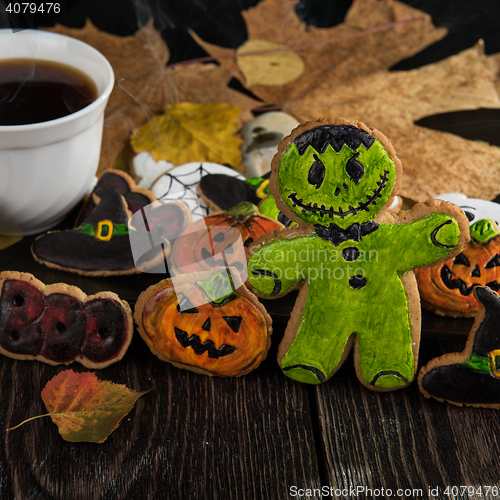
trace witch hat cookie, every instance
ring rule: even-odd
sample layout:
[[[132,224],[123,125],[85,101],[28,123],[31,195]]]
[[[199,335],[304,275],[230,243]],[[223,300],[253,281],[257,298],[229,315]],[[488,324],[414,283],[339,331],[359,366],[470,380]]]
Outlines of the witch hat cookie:
[[[178,235],[190,220],[189,215],[181,204],[172,203],[154,208],[153,214],[162,216],[158,222],[152,215],[150,219],[156,224],[145,225],[137,230],[127,224],[131,215],[123,196],[110,190],[80,226],[71,230],[49,232],[36,239],[32,246],[32,254],[37,261],[50,267],[90,276],[100,276],[138,273],[156,265],[167,256],[170,250],[169,239]],[[171,234],[166,231],[162,233],[163,244],[150,249],[141,261],[140,269],[137,268],[130,242],[131,234],[138,231],[143,231],[142,239],[150,241],[146,230],[156,234],[155,239],[159,239],[158,230],[161,225],[162,229],[171,229]],[[174,223],[178,218],[182,219],[182,223]]]
[[[138,188],[134,180],[129,175],[122,171],[116,170],[108,170],[102,174],[92,192],[82,208],[75,223],[75,227],[80,226],[96,207],[100,199],[111,193],[117,193],[123,196],[127,204],[127,208],[133,213],[157,200],[151,191],[143,188]]]
[[[460,406],[465,405],[492,408],[500,408],[500,296],[487,287],[476,287],[473,292],[479,303],[479,311],[476,317],[463,352],[459,353],[450,353],[434,359],[421,369],[418,379],[419,390],[427,397],[433,397],[440,401],[445,401]]]

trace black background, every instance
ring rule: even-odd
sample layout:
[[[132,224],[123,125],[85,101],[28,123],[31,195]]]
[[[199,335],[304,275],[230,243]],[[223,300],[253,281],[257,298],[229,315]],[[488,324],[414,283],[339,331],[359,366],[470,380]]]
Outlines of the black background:
[[[41,14],[35,19],[24,19],[22,27],[26,27],[32,22],[36,26],[52,26],[57,22],[70,27],[82,28],[87,17],[101,30],[123,36],[131,35],[152,16],[155,20],[155,26],[162,34],[171,52],[170,64],[176,62],[205,55],[186,31],[191,29],[208,42],[235,49],[247,39],[247,33],[241,11],[257,4],[258,0],[69,0],[60,0],[65,13],[54,18]],[[442,59],[474,45],[479,38],[484,40],[487,54],[500,52],[500,1],[494,0],[405,0],[405,3],[430,14],[436,26],[448,28],[449,33],[445,38],[410,59],[398,63],[395,69],[405,70]],[[296,12],[305,23],[320,27],[330,27],[342,22],[353,0],[302,0],[297,4]],[[0,27],[16,27],[11,25],[15,20],[0,12]],[[0,0],[0,6],[6,6],[12,0]]]

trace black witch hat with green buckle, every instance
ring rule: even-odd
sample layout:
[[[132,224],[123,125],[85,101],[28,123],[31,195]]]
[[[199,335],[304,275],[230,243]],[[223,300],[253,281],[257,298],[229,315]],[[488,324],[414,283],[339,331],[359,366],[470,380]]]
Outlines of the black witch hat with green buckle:
[[[110,191],[101,200],[97,206],[79,227],[70,230],[49,232],[36,239],[32,246],[32,252],[36,260],[48,266],[88,275],[124,274],[137,272],[135,266],[129,242],[128,214],[125,200],[120,194]]]
[[[445,364],[450,358],[449,354],[432,361],[421,370],[419,377],[419,386],[424,395],[458,404],[500,408],[500,296],[487,287],[476,287],[473,292],[480,305],[480,309],[471,331],[461,361],[459,353],[454,357],[454,363]]]

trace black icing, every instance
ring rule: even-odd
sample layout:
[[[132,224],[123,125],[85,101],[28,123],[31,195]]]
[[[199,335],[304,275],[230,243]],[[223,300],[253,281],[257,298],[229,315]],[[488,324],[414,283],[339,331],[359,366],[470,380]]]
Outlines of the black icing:
[[[474,337],[473,352],[479,355],[487,355],[491,350],[500,349],[500,298],[496,293],[485,287],[478,287],[475,292],[477,299],[485,306],[485,315],[483,320],[477,329]]]
[[[208,358],[217,359],[229,355],[236,351],[236,347],[223,344],[220,348],[216,349],[214,342],[210,340],[201,343],[200,338],[194,333],[191,337],[184,331],[176,327],[174,327],[176,337],[182,347],[187,348],[191,347],[197,356],[207,352]]]
[[[360,256],[360,251],[358,248],[354,247],[347,247],[342,250],[342,257],[347,261],[353,261],[357,260]]]
[[[446,287],[450,289],[458,289],[463,296],[469,296],[473,291],[474,287],[479,286],[479,284],[473,284],[468,287],[463,280],[459,278],[454,278],[450,269],[445,265],[441,269],[440,275],[443,282]]]
[[[298,368],[310,371],[318,378],[320,382],[324,382],[326,380],[326,376],[317,368],[313,366],[299,364],[291,366],[285,367],[284,366],[283,371],[287,371]]]
[[[356,289],[360,289],[367,285],[367,278],[361,275],[353,275],[349,280],[349,284],[351,288]]]
[[[320,188],[323,182],[325,175],[325,167],[324,165],[316,154],[313,155],[315,161],[310,168],[308,175],[308,179],[309,184],[314,185],[316,189]]]
[[[470,265],[470,263],[466,257],[463,253],[459,253],[455,258],[453,262],[453,264],[457,264],[466,266],[467,267],[471,266]]]
[[[348,210],[344,211],[340,206],[337,212],[332,205],[327,209],[324,204],[319,207],[317,203],[312,204],[312,201],[304,205],[302,197],[300,199],[295,191],[287,196],[293,202],[293,207],[298,206],[302,208],[302,212],[307,212],[320,213],[320,216],[329,215],[332,219],[335,215],[341,217],[342,219],[349,215],[355,214],[363,210],[368,212],[370,204],[376,204],[377,199],[381,197],[381,193],[387,183],[389,171],[385,170],[383,175],[380,175],[380,181],[376,183],[379,185],[376,190],[370,195],[368,197],[367,201],[361,203],[356,207],[350,206]]]
[[[241,316],[223,316],[223,318],[231,329],[236,333],[238,333],[242,323],[243,319]]]
[[[341,228],[332,222],[329,226],[325,227],[321,225],[316,225],[316,234],[321,238],[331,242],[334,246],[338,246],[341,243],[348,240],[352,240],[357,242],[361,241],[362,237],[372,233],[378,228],[378,223],[371,221],[364,223],[355,223],[345,229]]]
[[[364,167],[357,159],[359,156],[359,151],[347,161],[346,166],[346,171],[349,176],[357,185],[361,179],[364,175]]]
[[[431,236],[431,240],[434,245],[441,248],[448,249],[452,249],[456,246],[454,245],[446,245],[439,243],[436,239],[436,235],[439,230],[446,225],[452,224],[452,220],[447,220],[447,221],[440,225],[432,231]]]
[[[460,403],[471,404],[500,404],[500,380],[485,372],[472,369],[458,362],[457,364],[438,366],[428,371],[423,377],[421,383],[424,390],[432,396],[438,398]]]
[[[398,378],[406,383],[409,383],[408,379],[396,371],[387,370],[385,371],[379,372],[372,380],[369,385],[375,386],[376,382],[379,378],[383,376],[390,375],[394,376]]]
[[[107,241],[100,240],[93,236],[76,230],[49,232],[36,239],[32,246],[32,251],[38,260],[54,264],[63,268],[79,270],[85,272],[116,271],[125,271],[135,269],[135,263],[132,253],[128,234],[114,235]],[[110,220],[115,224],[128,224],[128,215],[123,200],[118,193],[109,193],[97,206],[85,222],[92,225],[96,228],[98,223],[103,220]],[[154,250],[153,256],[161,252],[162,248],[158,247]]]
[[[485,268],[488,269],[500,266],[500,256],[499,254],[495,254],[495,256],[493,257],[486,263]]]
[[[204,197],[208,199],[214,204],[222,210],[226,210],[231,208],[239,203],[243,201],[248,201],[256,205],[262,200],[256,195],[256,191],[242,180],[223,174],[210,174],[202,177],[199,182],[198,186]]]
[[[274,296],[280,293],[282,286],[281,281],[276,274],[270,271],[264,270],[252,270],[252,274],[257,275],[266,276],[270,276],[274,278],[275,284],[273,290],[270,295],[270,296]]]
[[[352,151],[356,151],[362,143],[366,150],[371,147],[375,140],[375,138],[365,131],[349,125],[322,125],[306,131],[296,137],[293,142],[297,147],[299,154],[302,156],[310,145],[320,154],[324,154],[329,144],[336,152],[340,152],[345,143]]]

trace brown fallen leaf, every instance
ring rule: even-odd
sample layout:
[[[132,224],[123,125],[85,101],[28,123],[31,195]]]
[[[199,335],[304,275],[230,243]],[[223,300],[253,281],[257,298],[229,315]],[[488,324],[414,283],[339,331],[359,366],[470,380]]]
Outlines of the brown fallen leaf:
[[[241,136],[237,133],[239,126],[239,119],[241,108],[223,103],[212,103],[196,104],[188,102],[166,106],[163,114],[153,118],[147,123],[135,130],[131,138],[131,145],[135,153],[150,152],[156,161],[164,160],[179,165],[191,162],[210,162],[222,164],[229,164],[237,168],[241,168],[241,160],[242,154],[240,148],[243,142]]]
[[[452,58],[411,71],[389,72],[389,68],[399,61],[411,56],[443,37],[447,31],[433,27],[429,15],[393,0],[355,0],[343,23],[332,28],[322,29],[307,26],[298,19],[294,12],[295,0],[265,0],[244,13],[250,40],[265,40],[295,49],[305,62],[305,72],[297,79],[285,85],[253,85],[248,88],[267,104],[275,104],[301,121],[306,121],[324,116],[341,116],[360,120],[382,131],[394,145],[403,162],[404,172],[401,195],[420,201],[447,191],[460,191],[471,197],[493,199],[500,191],[500,150],[483,142],[466,140],[456,136],[415,126],[413,122],[425,116],[448,111],[483,107],[498,108],[500,103],[495,87],[495,60],[487,60],[481,44]],[[235,58],[228,58],[230,51],[206,43],[193,35],[199,44],[212,55],[225,57],[219,61],[244,83],[244,78]],[[327,41],[332,44],[315,45]]]
[[[83,29],[69,28],[59,25],[49,30],[79,39],[91,45],[104,54],[111,64],[115,73],[115,85],[106,112],[99,172],[112,168],[120,153],[127,145],[131,132],[162,111],[165,105],[188,101],[197,103],[206,102],[222,102],[241,107],[245,112],[242,117],[243,121],[248,121],[252,117],[249,110],[259,105],[258,101],[228,87],[232,75],[224,68],[214,64],[197,64],[187,67],[166,67],[169,57],[168,48],[151,20],[131,37],[120,37],[100,31],[88,19]],[[129,166],[122,164],[123,169]]]
[[[111,433],[118,427],[121,420],[133,407],[138,398],[146,393],[129,390],[125,385],[98,380],[95,374],[87,372],[76,373],[71,370],[66,370],[53,377],[46,385],[41,394],[49,413],[31,418],[8,430],[13,430],[31,420],[49,415],[59,428],[59,432],[65,441],[76,442],[104,442]]]

